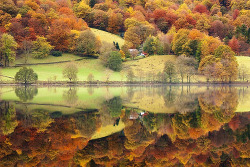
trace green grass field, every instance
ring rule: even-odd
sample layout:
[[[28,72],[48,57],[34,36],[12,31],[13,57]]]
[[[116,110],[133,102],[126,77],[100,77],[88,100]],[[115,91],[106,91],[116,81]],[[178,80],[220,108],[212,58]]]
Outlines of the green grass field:
[[[103,66],[98,59],[88,59],[77,62],[76,63],[79,69],[78,78],[79,81],[85,81],[87,80],[87,76],[91,73],[94,75],[94,79],[97,80],[102,81],[106,81],[108,77],[110,81],[121,81],[121,79],[125,77],[123,76],[121,77],[120,73],[116,72],[114,72],[111,70],[104,67]],[[64,81],[68,79],[63,78],[62,71],[66,63],[59,63],[61,64],[37,65],[31,65],[31,66],[38,75],[39,79],[39,81]],[[71,54],[64,53],[61,57],[55,57],[51,56],[51,55],[44,59],[35,59],[31,57],[30,56],[27,63],[29,64],[42,63],[46,63],[64,61],[73,61],[80,58],[81,57]],[[114,42],[112,41],[118,42],[121,47],[124,43],[124,39],[116,35],[103,31],[97,29],[91,28],[91,30],[96,34],[94,35],[99,36],[102,41],[106,41],[112,43]],[[21,67],[13,68],[9,67],[11,68],[6,68],[2,69],[2,75],[12,77],[14,77],[16,73],[20,68]],[[24,64],[25,60],[23,56],[21,55],[16,59],[15,63],[11,64],[12,66],[18,64]],[[10,81],[13,80],[8,78],[4,77],[3,76],[0,80],[5,81]]]
[[[120,47],[125,44],[123,43],[125,42],[124,39],[117,35],[109,33],[109,32],[104,31],[92,28],[91,29],[92,31],[95,35],[100,37],[101,41],[105,41],[111,43],[113,43],[113,41],[115,42],[119,42],[118,43]]]
[[[119,72],[114,72],[111,70],[104,67],[98,59],[86,59],[79,61],[75,62],[76,66],[77,66],[79,71],[78,74],[78,80],[81,81],[86,81],[89,74],[91,73],[94,75],[94,79],[97,80],[102,81],[106,81],[108,76],[110,76],[110,81],[120,81],[120,76]],[[58,64],[40,65],[32,65],[28,67],[31,67],[38,75],[38,80],[41,81],[65,81],[68,79],[64,78],[63,79],[62,71],[66,63],[62,63]],[[8,67],[10,68],[6,68],[2,69],[2,75],[12,77],[14,77],[16,73],[20,68],[21,67]],[[4,81],[8,80],[10,81],[11,79],[3,77],[1,79]]]
[[[31,56],[28,58],[27,63],[28,64],[45,63],[57,62],[64,61],[73,61],[77,59],[82,58],[78,56],[73,54],[67,53],[63,53],[62,56],[59,57],[55,57],[50,55],[47,57],[43,59],[36,59]],[[17,58],[15,62],[12,64],[10,65],[20,64],[24,64],[25,62],[25,60],[24,55],[20,55],[19,58]]]
[[[156,74],[162,71],[164,66],[165,61],[170,60],[174,60],[176,56],[170,55],[166,55],[164,56],[153,56],[146,58],[138,60],[130,61],[123,63],[124,69],[120,72],[115,72],[103,66],[98,59],[86,59],[79,61],[75,62],[79,70],[78,75],[78,81],[86,81],[89,74],[91,73],[94,75],[94,79],[101,81],[106,81],[108,76],[110,76],[109,81],[126,81],[126,75],[128,68],[132,68],[136,76],[139,76],[139,73],[143,71],[145,73],[152,72]],[[65,81],[68,79],[63,78],[62,71],[66,63],[59,63],[61,64],[38,65],[33,65],[29,66],[38,74],[39,81]],[[70,55],[65,55],[62,57],[55,57],[51,56],[45,59],[45,62],[53,62],[57,61],[73,60],[78,59],[78,56]],[[21,67],[10,67],[2,69],[2,75],[8,76],[10,77],[14,77],[16,73]],[[41,60],[34,59],[30,59],[29,63],[39,63]],[[8,78],[2,77],[2,81],[12,80]],[[24,60],[17,60],[18,63],[20,63]]]
[[[138,78],[142,72],[145,76],[149,73],[155,75],[163,70],[164,64],[167,60],[175,60],[176,57],[173,55],[155,55],[142,59],[125,62],[123,64],[123,70],[120,72],[115,72],[111,70],[104,67],[98,59],[84,59],[80,61],[75,62],[79,69],[78,76],[78,81],[86,81],[89,74],[91,73],[94,75],[94,79],[101,81],[106,81],[109,75],[109,81],[126,81],[126,74],[128,69],[132,69],[135,74]],[[30,65],[39,76],[39,81],[65,81],[68,79],[63,78],[62,71],[66,63],[59,63],[61,64],[38,65]],[[41,60],[30,58],[29,63],[49,62],[64,61],[68,60],[72,61],[77,59],[81,57],[70,54],[65,54],[61,57],[57,57],[49,56],[48,58]],[[2,69],[2,75],[14,77],[16,73],[21,67],[14,68],[10,67]],[[249,71],[250,69],[250,57],[237,56],[237,60],[240,65],[244,64]],[[201,81],[205,82],[205,78],[202,76],[196,76],[192,78],[192,82],[196,82]],[[16,64],[24,62],[22,59],[16,61]],[[3,82],[7,80],[12,81],[8,78],[2,77]]]

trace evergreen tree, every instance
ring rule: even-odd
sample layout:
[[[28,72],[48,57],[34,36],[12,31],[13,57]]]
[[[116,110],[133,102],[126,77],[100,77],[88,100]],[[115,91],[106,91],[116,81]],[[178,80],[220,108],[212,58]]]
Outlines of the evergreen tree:
[[[95,5],[96,3],[96,0],[90,0],[89,5],[92,9]]]

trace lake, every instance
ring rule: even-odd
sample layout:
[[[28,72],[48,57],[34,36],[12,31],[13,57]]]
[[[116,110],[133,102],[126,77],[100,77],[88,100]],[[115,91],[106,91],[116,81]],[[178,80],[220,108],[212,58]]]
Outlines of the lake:
[[[0,88],[0,166],[79,166],[99,167],[106,166],[148,166],[152,167],[159,166],[238,166],[250,166],[250,159],[250,89],[246,86],[207,86],[173,85],[171,86],[141,86],[113,87],[108,86],[76,87],[18,87],[4,86]]]

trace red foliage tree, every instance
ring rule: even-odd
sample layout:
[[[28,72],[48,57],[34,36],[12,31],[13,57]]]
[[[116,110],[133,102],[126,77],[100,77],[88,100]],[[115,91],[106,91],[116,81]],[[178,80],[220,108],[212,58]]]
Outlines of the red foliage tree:
[[[223,23],[223,22],[219,20],[214,20],[216,21],[212,22],[211,27],[209,30],[209,31],[211,34],[212,35],[221,37],[219,38],[222,39],[226,36],[227,32],[227,28],[226,27]]]
[[[52,25],[49,31],[48,38],[48,39],[55,48],[57,50],[63,51],[67,51],[68,50],[69,40],[69,36],[70,30],[67,25],[67,24],[64,23],[63,20],[55,20],[52,24]]]
[[[207,13],[208,15],[209,11],[208,11],[206,6],[201,4],[198,4],[198,6],[197,4],[193,10],[193,12],[203,13]]]
[[[234,52],[238,54],[239,53],[240,45],[238,41],[234,36],[229,42],[228,44]]]
[[[29,20],[29,27],[34,29],[36,34],[40,36],[45,36],[47,32],[48,28],[48,27],[49,26],[45,25],[44,24],[40,19],[32,18]]]
[[[190,15],[186,15],[186,19],[188,23],[192,25],[196,25],[196,20]]]
[[[153,16],[156,21],[160,18],[165,18],[166,16],[166,11],[162,9],[156,9],[155,11],[154,9]]]
[[[166,21],[170,24],[168,25],[173,25],[178,18],[178,17],[175,13],[171,12],[167,12],[166,15],[165,20],[166,18]]]
[[[238,17],[240,13],[238,9],[235,9],[232,15],[234,20]]]
[[[60,14],[70,15],[74,15],[73,11],[71,11],[73,10],[67,7],[63,7],[58,10]]]

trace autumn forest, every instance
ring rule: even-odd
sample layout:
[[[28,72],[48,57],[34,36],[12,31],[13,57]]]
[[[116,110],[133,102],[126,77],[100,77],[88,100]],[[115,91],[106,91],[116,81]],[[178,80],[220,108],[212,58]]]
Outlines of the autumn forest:
[[[250,75],[250,0],[0,0],[0,167],[141,167],[245,167],[250,166],[250,91],[249,85]]]

